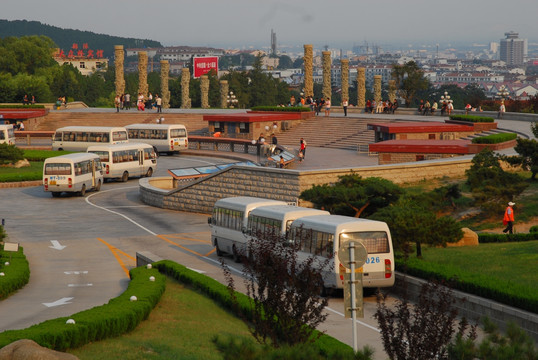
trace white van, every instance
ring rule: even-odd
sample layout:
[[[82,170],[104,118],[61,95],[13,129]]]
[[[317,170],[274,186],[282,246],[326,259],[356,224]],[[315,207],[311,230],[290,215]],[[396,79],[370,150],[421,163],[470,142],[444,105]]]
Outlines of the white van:
[[[102,168],[100,159],[98,155],[91,153],[75,153],[49,158],[45,160],[43,170],[43,181],[44,191],[51,192],[53,197],[58,197],[63,192],[78,192],[80,196],[84,196],[87,190],[92,190],[99,191],[104,180]]]
[[[170,154],[179,152],[179,151],[188,149],[188,136],[186,126],[179,124],[151,124],[145,123],[143,124],[132,124],[125,126],[128,132],[129,142],[138,142],[150,144],[154,147],[156,152]]]
[[[52,150],[81,151],[86,151],[89,146],[96,145],[123,143],[128,143],[127,130],[123,127],[82,126],[68,126],[66,127],[58,128],[52,138]]]
[[[0,125],[0,144],[7,143],[5,144],[11,145],[15,145],[15,138],[14,129],[12,124],[4,124]]]
[[[100,158],[102,164],[105,179],[120,179],[125,182],[130,177],[146,176],[151,177],[156,169],[157,163],[157,157],[153,147],[151,145],[140,143],[124,143],[120,144],[96,145],[88,147],[87,152],[97,154]]]

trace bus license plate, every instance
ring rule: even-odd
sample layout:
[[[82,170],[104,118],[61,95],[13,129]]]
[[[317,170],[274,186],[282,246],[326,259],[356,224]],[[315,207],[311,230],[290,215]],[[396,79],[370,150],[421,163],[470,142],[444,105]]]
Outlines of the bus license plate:
[[[50,185],[56,185],[56,180],[51,180],[50,183]]]
[[[174,142],[174,145],[177,146],[180,144],[178,142]]]

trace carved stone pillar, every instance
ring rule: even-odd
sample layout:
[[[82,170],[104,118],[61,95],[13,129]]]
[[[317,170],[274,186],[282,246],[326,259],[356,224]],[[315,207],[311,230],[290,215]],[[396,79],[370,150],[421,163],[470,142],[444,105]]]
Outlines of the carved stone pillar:
[[[203,109],[207,109],[210,107],[209,104],[209,79],[207,75],[202,75],[200,78],[201,101],[201,108]]]
[[[169,64],[168,60],[161,60],[160,65],[161,73],[160,71],[161,87],[161,92],[160,96],[162,100],[162,108],[167,109],[170,107],[170,102],[169,79]]]
[[[181,108],[188,109],[192,108],[191,107],[191,101],[189,93],[190,77],[190,72],[188,68],[183,68],[182,70],[181,81]]]
[[[322,94],[325,99],[330,98],[332,94],[331,83],[331,56],[330,58],[331,52],[329,51],[324,51],[323,50],[322,55],[323,83],[323,87]]]
[[[220,107],[223,108],[228,108],[227,99],[229,89],[229,85],[227,80],[221,80],[220,83]]]
[[[138,92],[143,95],[145,99],[146,98],[148,94],[147,72],[148,60],[148,56],[146,51],[140,51],[138,54],[138,61],[139,83],[139,88]]]
[[[341,97],[342,101],[347,100],[349,101],[349,60],[347,59],[341,59]]]
[[[305,98],[308,98],[310,96],[314,96],[313,70],[313,45],[304,45],[304,91]]]
[[[115,51],[115,89],[116,95],[124,94],[125,90],[124,69],[124,50],[123,45],[117,45],[114,47]]]
[[[388,83],[388,95],[389,99],[388,100],[392,102],[396,99],[396,81],[394,80],[389,80]]]
[[[365,76],[365,68],[359,67],[357,70],[357,106],[360,108],[364,109],[366,104],[365,93],[366,95]]]
[[[381,90],[381,86],[382,76],[380,75],[374,75],[374,86],[373,90],[374,94],[374,99],[376,102],[377,103],[381,101],[382,101]]]

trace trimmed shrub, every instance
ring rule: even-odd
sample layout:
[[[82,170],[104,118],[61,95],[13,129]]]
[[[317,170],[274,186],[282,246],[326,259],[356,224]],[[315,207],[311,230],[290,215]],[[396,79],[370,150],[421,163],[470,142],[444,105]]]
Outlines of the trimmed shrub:
[[[308,107],[303,107],[299,106],[293,107],[288,107],[268,106],[256,106],[251,108],[251,111],[264,111],[285,112],[308,112],[313,111]]]
[[[151,311],[159,301],[165,289],[165,277],[155,269],[148,269],[143,266],[130,271],[131,280],[127,289],[123,294],[111,300],[107,304],[83,311],[70,316],[49,320],[22,330],[9,330],[0,334],[0,348],[18,339],[30,339],[45,347],[60,351],[81,346],[91,342],[107,338],[116,337],[132,330],[142,321],[146,319]],[[67,319],[74,319],[76,324],[66,324]],[[132,295],[137,296],[137,301],[129,301]],[[149,281],[149,276],[155,276],[155,281]]]
[[[538,233],[538,225],[534,225],[536,226],[533,226],[529,229],[529,233]]]
[[[450,120],[460,121],[473,122],[494,122],[494,118],[490,117],[481,116],[469,115],[450,115]]]
[[[472,143],[477,144],[494,144],[501,143],[513,140],[517,138],[517,134],[513,133],[499,133],[497,134],[493,134],[472,139]]]
[[[496,234],[482,233],[478,234],[479,243],[491,243],[514,242],[518,242],[538,240],[538,230],[534,232],[525,233],[507,234]]]
[[[7,109],[42,109],[46,107],[43,105],[7,105],[3,104],[5,105],[0,105],[0,108]]]
[[[4,272],[4,276],[0,278],[0,299],[6,298],[16,291],[24,287],[28,283],[30,276],[30,271],[29,264],[23,252],[23,248],[19,246],[18,252],[12,252],[0,251],[0,272]],[[4,265],[8,260],[10,264],[8,266]],[[0,230],[3,234],[3,227],[0,226]]]
[[[0,145],[0,165],[7,164],[15,163],[20,160],[23,160],[24,158],[23,154],[23,150],[19,148],[14,145],[9,145],[5,143],[1,144]]]

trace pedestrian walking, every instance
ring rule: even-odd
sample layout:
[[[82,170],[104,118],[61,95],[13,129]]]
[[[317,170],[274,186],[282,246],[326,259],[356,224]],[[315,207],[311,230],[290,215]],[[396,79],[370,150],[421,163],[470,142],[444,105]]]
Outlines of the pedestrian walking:
[[[513,233],[513,229],[514,215],[513,206],[516,204],[512,202],[509,202],[504,214],[503,220],[503,224],[507,226],[506,227],[503,231],[503,233],[507,233],[511,234]]]
[[[501,104],[499,108],[498,117],[500,119],[502,119],[504,114],[506,110],[504,103],[505,102],[501,102]]]
[[[347,116],[348,101],[349,100],[345,99],[344,100],[342,103],[344,114],[344,116]]]

